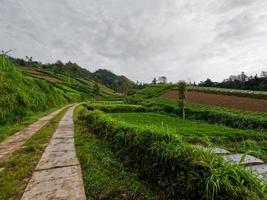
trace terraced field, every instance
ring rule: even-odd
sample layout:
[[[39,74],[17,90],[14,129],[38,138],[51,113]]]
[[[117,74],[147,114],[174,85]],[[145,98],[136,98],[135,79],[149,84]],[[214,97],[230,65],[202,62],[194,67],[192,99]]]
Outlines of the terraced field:
[[[187,94],[187,99],[189,102],[202,104],[209,105],[220,106],[228,108],[238,109],[248,111],[263,112],[267,112],[267,100],[263,99],[250,98],[246,97],[232,96],[234,95],[218,94],[208,93],[200,91],[188,91]],[[160,96],[166,98],[171,99],[177,99],[178,97],[178,92],[175,90],[170,90]]]

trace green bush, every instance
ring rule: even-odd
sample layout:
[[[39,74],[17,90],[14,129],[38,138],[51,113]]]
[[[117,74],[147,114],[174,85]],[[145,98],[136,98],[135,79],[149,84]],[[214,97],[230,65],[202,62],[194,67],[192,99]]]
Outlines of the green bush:
[[[265,185],[263,184],[248,171],[238,166],[226,162],[220,157],[192,146],[184,143],[172,135],[161,133],[147,129],[136,128],[124,122],[119,122],[114,120],[100,111],[96,111],[90,112],[85,109],[80,111],[78,121],[84,128],[85,135],[89,131],[106,140],[111,143],[112,150],[127,168],[139,174],[140,179],[145,181],[150,184],[155,191],[165,194],[165,199],[214,199],[218,200],[223,199],[266,199],[266,194]]]
[[[203,110],[186,107],[185,109],[186,117],[187,119],[202,120],[212,124],[216,123],[218,124],[222,124],[226,126],[234,128],[247,129],[252,129],[267,130],[267,120],[262,118],[254,118],[236,114],[232,114],[224,112],[221,112],[211,111],[207,109]],[[182,116],[181,110],[178,109],[177,106],[151,102],[145,101],[142,103],[148,110],[152,111],[165,112],[170,114]]]
[[[139,105],[135,105],[119,104],[112,104],[106,105],[100,104],[96,104],[96,106],[94,106],[98,109],[108,113],[121,112],[145,112],[148,110],[144,107]]]

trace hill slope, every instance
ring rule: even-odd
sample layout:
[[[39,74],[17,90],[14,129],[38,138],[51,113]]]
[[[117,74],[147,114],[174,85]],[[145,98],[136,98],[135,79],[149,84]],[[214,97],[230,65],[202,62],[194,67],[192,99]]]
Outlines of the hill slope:
[[[35,64],[35,66],[26,67],[22,67],[15,64],[13,59],[8,59],[0,55],[0,124],[3,125],[18,122],[34,113],[42,112],[72,102],[82,101],[92,97],[93,88],[96,83],[88,78],[89,79],[83,79],[80,74],[73,75],[71,72],[68,76],[65,74],[56,72],[51,70],[43,69],[41,64]],[[114,95],[114,92],[106,87],[99,84],[100,91],[99,96],[109,96]]]
[[[126,94],[130,93],[134,85],[134,83],[126,77],[124,76],[119,76],[115,74],[108,70],[104,69],[100,69],[93,73],[98,81],[102,83],[106,86],[120,93],[122,93]]]

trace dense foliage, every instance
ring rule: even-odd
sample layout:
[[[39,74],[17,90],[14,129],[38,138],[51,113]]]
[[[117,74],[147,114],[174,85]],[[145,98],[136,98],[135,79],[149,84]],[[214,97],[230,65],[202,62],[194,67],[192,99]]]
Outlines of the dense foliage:
[[[110,113],[109,115],[114,119],[120,121],[124,121],[135,126],[139,128],[147,128],[174,135],[180,138],[184,141],[192,144],[196,144],[206,146],[210,146],[221,147],[231,152],[247,153],[248,152],[253,155],[259,158],[267,161],[267,151],[266,147],[267,141],[267,132],[264,131],[246,130],[230,128],[222,125],[214,124],[210,124],[202,121],[194,120],[184,120],[179,117],[156,113],[151,112],[139,113],[134,113]]]
[[[98,109],[108,113],[121,112],[121,113],[126,112],[143,112],[147,111],[146,107],[144,107],[140,105],[134,105],[116,104],[108,104],[110,105],[105,104],[97,103],[99,104],[91,105],[85,104],[83,105],[89,109],[89,110],[93,110]]]
[[[0,124],[3,125],[8,123],[12,123],[17,122],[28,116],[32,113],[46,111],[50,108],[56,107],[72,102],[77,101],[81,98],[80,94],[69,91],[65,91],[59,88],[45,80],[40,80],[25,76],[20,70],[7,59],[2,56],[0,56],[0,119]]]
[[[206,81],[199,83],[198,87],[199,86],[208,87],[226,88],[235,89],[250,90],[263,91],[267,91],[267,77],[261,77],[256,76],[252,77],[248,80],[244,81],[238,80],[224,80],[223,82],[219,82],[221,83],[211,81],[211,79],[207,79]]]
[[[100,69],[95,72],[94,73],[94,74],[99,82],[112,89],[120,93],[126,94],[131,94],[134,86],[134,83],[130,80],[124,76],[119,76],[115,74],[108,70],[102,69]]]
[[[214,199],[218,200],[223,199],[264,199],[266,196],[265,186],[247,171],[236,165],[232,165],[226,162],[224,162],[222,158],[210,153],[184,143],[174,136],[148,129],[143,129],[134,127],[124,122],[116,121],[104,114],[98,111],[86,111],[84,108],[79,115],[79,122],[84,128],[84,134],[90,132],[95,134],[100,138],[107,140],[111,144],[110,148],[127,168],[139,174],[140,179],[148,182],[155,191],[160,192],[164,195],[166,199]]]
[[[188,103],[185,108],[186,116],[187,119],[201,120],[205,121],[209,123],[213,123],[222,124],[226,126],[234,128],[249,129],[256,129],[267,130],[267,119],[263,117],[246,116],[246,115],[234,113],[235,112],[230,112],[224,111],[222,108],[221,110],[217,109],[209,109],[208,107],[202,106],[192,106]],[[182,116],[182,114],[181,110],[176,107],[178,106],[163,103],[159,103],[156,101],[143,101],[143,106],[145,106],[151,111],[162,111],[169,114],[177,115]]]

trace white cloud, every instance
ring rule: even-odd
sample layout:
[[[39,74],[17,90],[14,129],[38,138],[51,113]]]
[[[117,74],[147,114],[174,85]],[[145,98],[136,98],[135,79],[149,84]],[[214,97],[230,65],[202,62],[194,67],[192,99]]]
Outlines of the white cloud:
[[[267,2],[263,0],[226,0],[222,1],[210,0],[186,0],[182,1],[168,0],[79,0],[75,1],[71,0],[1,0],[0,13],[0,49],[11,49],[16,48],[15,56],[23,57],[29,55],[43,62],[52,62],[60,59],[64,61],[71,60],[92,71],[100,67],[107,68],[119,74],[123,74],[135,80],[144,81],[151,81],[154,76],[166,75],[170,81],[176,81],[182,79],[199,81],[209,77],[216,80],[221,80],[231,74],[245,70],[248,74],[258,72],[267,66],[267,37]]]

